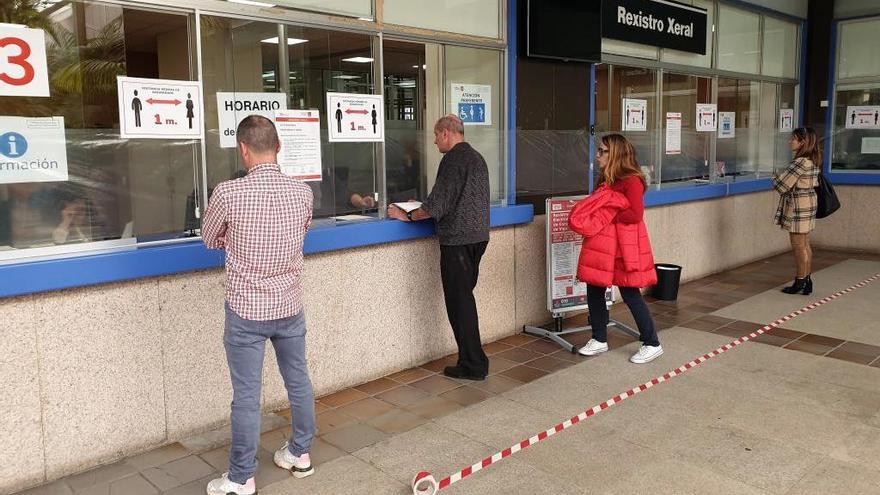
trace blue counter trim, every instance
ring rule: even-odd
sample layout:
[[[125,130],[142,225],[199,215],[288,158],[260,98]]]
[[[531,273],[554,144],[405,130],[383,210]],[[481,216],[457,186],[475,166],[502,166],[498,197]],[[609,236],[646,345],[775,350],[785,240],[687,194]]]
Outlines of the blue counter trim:
[[[860,173],[856,172],[852,173],[848,172],[834,172],[825,174],[833,185],[880,185],[880,173]]]
[[[124,251],[66,258],[0,265],[0,298],[77,287],[108,283],[222,267],[224,260],[222,252],[207,250],[199,239],[192,242],[163,246],[136,248]],[[304,253],[309,254],[429,237],[435,234],[434,224],[430,221],[407,223],[390,220],[378,220],[324,228],[316,228],[309,232],[305,240]],[[491,227],[495,228],[530,223],[535,215],[531,204],[491,208]]]

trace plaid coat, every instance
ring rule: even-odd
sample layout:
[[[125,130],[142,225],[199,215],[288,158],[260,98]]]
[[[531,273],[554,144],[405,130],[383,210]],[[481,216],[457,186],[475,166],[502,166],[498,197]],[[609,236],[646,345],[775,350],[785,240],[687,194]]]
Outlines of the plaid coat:
[[[786,169],[775,176],[773,182],[773,187],[781,195],[775,218],[776,224],[792,233],[808,233],[814,229],[817,207],[817,197],[814,189],[818,184],[819,168],[806,158],[796,158]]]

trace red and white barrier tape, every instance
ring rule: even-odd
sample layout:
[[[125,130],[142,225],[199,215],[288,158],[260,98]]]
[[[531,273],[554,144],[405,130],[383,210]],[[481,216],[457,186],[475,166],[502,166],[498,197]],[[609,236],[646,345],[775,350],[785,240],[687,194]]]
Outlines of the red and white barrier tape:
[[[585,420],[604,410],[616,405],[624,400],[682,374],[687,371],[760,335],[771,331],[784,323],[853,291],[863,287],[880,278],[880,272],[848,288],[814,302],[779,319],[763,327],[748,335],[739,338],[656,378],[628,390],[532,437],[524,440],[455,473],[437,482],[430,472],[422,471],[413,478],[412,487],[414,495],[433,495],[455,483],[517,452],[540,442]]]

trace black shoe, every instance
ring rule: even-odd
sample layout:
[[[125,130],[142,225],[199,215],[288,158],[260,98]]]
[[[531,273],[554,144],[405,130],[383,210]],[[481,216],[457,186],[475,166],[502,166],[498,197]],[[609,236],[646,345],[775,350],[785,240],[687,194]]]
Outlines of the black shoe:
[[[791,294],[802,293],[805,295],[809,295],[812,291],[812,282],[809,276],[803,278],[795,278],[795,279],[792,285],[782,289],[782,293]]]
[[[471,372],[467,371],[463,369],[458,366],[449,366],[444,368],[443,375],[453,378],[465,379],[479,381],[485,380],[487,374],[475,374]]]

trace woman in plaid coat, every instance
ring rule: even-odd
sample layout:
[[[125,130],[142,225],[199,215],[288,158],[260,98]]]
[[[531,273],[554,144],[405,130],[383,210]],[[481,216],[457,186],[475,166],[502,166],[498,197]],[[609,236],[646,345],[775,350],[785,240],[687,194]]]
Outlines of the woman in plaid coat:
[[[788,142],[795,157],[788,167],[774,177],[773,188],[781,195],[775,218],[777,224],[789,233],[797,270],[796,278],[791,286],[784,288],[783,292],[791,294],[800,293],[808,296],[812,291],[811,269],[812,251],[807,234],[814,229],[817,207],[817,197],[814,189],[818,184],[821,160],[821,151],[815,131],[809,127],[795,129]]]

